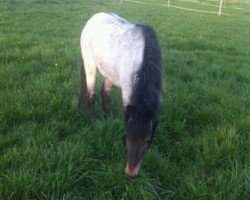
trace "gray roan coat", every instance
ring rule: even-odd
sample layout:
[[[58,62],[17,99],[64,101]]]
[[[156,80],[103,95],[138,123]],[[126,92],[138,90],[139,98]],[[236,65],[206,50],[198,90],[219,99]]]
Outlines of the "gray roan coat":
[[[133,24],[125,20],[114,14],[98,13],[89,19],[82,32],[80,41],[82,58],[81,67],[81,85],[79,99],[79,107],[82,108],[85,104],[88,108],[90,122],[92,125],[95,119],[94,104],[94,91],[97,68],[104,78],[102,89],[103,107],[106,116],[110,115],[109,96],[113,84],[121,88],[125,118],[125,133],[123,137],[127,152],[127,163],[125,172],[128,176],[132,177],[138,174],[142,158],[145,151],[151,144],[153,134],[157,124],[161,90],[162,86],[161,54],[155,32],[150,26],[141,24]]]

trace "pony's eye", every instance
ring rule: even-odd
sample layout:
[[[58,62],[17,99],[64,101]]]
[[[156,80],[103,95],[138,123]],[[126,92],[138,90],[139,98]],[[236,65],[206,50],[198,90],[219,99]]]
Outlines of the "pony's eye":
[[[151,143],[152,140],[153,139],[149,138],[145,140],[145,143],[149,143],[147,144]]]

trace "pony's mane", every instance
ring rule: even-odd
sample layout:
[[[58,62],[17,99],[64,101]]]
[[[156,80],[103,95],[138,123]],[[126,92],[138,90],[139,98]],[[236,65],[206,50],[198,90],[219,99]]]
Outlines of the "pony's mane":
[[[129,116],[129,121],[127,125],[131,128],[139,130],[146,124],[151,120],[155,120],[157,117],[159,109],[160,94],[162,87],[162,77],[161,58],[161,54],[159,45],[157,40],[155,31],[149,26],[141,24],[135,25],[140,28],[142,32],[144,39],[144,49],[143,60],[141,66],[136,75],[135,84],[132,91],[131,100],[131,108],[128,108]],[[134,131],[137,132],[143,132],[141,131]]]

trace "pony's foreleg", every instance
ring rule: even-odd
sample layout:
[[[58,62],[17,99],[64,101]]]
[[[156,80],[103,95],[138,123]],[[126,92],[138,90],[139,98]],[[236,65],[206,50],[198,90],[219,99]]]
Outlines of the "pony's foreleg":
[[[103,85],[102,84],[101,94],[103,102],[103,110],[105,114],[105,117],[109,117],[110,115],[110,100],[109,98],[112,86],[112,83],[106,78],[104,78]]]
[[[122,90],[123,107],[124,114],[125,118],[125,125],[128,122],[131,117],[133,110],[131,103],[131,96],[132,90],[130,86],[131,85],[125,84],[123,84],[121,88]]]

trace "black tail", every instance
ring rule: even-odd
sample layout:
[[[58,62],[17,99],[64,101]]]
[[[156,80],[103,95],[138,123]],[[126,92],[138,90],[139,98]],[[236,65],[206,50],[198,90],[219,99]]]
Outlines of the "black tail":
[[[80,64],[80,90],[78,102],[78,106],[79,110],[83,110],[83,109],[87,104],[87,91],[86,76],[84,66],[84,62],[82,57],[81,55]]]
[[[142,121],[147,122],[150,120],[156,121],[158,116],[159,107],[160,99],[160,95],[162,88],[162,76],[161,57],[161,53],[155,31],[150,26],[138,24],[137,26],[141,28],[144,38],[145,43],[143,61],[140,69],[137,73],[137,81],[134,86],[132,96],[131,102],[132,110],[132,119],[134,126],[139,121],[144,120]]]

